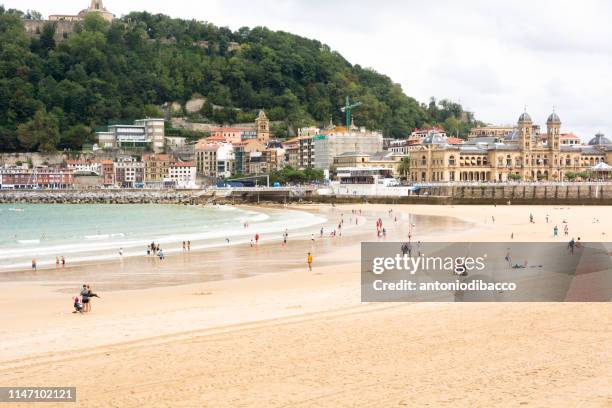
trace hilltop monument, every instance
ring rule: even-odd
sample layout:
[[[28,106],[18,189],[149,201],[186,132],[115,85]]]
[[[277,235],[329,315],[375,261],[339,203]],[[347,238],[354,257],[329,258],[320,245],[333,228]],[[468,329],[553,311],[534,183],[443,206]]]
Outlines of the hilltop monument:
[[[101,16],[106,20],[110,22],[116,17],[104,7],[102,0],[91,0],[90,6],[87,8],[82,10],[76,15],[49,15],[49,21],[81,21],[87,14],[92,13],[97,13]]]

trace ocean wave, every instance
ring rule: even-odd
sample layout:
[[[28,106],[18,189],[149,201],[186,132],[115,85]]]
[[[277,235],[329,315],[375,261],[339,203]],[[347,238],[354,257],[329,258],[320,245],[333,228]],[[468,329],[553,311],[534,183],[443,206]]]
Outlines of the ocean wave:
[[[96,240],[107,239],[111,236],[108,234],[101,234],[97,235],[85,235],[84,238],[90,240]]]
[[[39,244],[40,242],[40,240],[38,239],[35,239],[31,240],[18,240],[16,241],[20,244]]]

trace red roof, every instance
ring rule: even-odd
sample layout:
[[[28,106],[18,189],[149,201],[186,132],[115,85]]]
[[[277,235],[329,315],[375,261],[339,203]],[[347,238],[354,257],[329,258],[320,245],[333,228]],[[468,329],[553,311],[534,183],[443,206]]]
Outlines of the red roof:
[[[460,138],[450,137],[448,137],[447,140],[448,144],[454,145],[459,144],[465,143],[464,142],[464,140]]]

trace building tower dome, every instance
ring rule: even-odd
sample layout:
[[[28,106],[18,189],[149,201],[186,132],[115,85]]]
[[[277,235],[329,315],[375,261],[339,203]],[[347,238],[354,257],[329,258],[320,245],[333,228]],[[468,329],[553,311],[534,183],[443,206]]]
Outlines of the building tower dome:
[[[592,146],[596,146],[611,145],[612,143],[610,140],[601,133],[597,133],[594,138],[591,139],[588,143],[588,145]]]
[[[549,116],[547,120],[547,124],[560,124],[561,122],[559,116],[553,111]]]
[[[529,114],[525,111],[520,116],[518,122],[521,123],[532,123],[532,120]]]

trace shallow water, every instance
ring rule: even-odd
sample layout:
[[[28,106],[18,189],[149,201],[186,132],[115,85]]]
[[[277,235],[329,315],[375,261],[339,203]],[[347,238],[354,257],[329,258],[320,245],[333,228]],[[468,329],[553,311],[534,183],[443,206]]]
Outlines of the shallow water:
[[[295,231],[321,224],[325,219],[306,212],[286,210],[272,210],[258,211],[227,206],[135,205],[120,205],[104,204],[96,205],[32,204],[28,205],[2,204],[0,208],[0,271],[28,268],[32,259],[36,259],[40,267],[53,265],[58,257],[64,256],[68,262],[86,262],[117,259],[121,257],[138,256],[145,254],[147,245],[154,241],[167,253],[182,251],[182,241],[191,241],[191,250],[226,245],[228,240],[232,243],[248,242],[256,234],[279,234],[286,229]],[[248,228],[243,227],[248,222]]]

